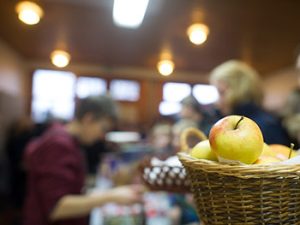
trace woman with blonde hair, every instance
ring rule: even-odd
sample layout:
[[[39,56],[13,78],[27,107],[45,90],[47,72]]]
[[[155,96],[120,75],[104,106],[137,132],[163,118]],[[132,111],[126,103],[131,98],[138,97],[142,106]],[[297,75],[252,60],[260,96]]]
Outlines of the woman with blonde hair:
[[[280,144],[289,145],[290,143],[287,133],[282,126],[279,118],[263,109],[262,104],[263,97],[262,84],[258,73],[251,67],[242,61],[234,60],[230,60],[216,67],[212,72],[210,78],[210,82],[217,88],[219,95],[218,107],[224,116],[229,114],[242,115],[252,119],[258,124],[262,131],[266,143],[271,144],[275,143]]]

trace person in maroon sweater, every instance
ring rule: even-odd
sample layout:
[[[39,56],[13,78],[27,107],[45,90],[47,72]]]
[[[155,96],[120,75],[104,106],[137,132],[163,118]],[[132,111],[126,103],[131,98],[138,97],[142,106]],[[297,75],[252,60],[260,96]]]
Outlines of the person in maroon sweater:
[[[142,197],[143,187],[139,186],[127,186],[114,188],[101,193],[85,194],[83,192],[85,176],[85,160],[80,148],[81,144],[92,144],[108,131],[117,115],[114,102],[107,96],[93,96],[80,100],[76,108],[75,115],[75,119],[65,125],[54,125],[45,132],[41,137],[34,140],[29,144],[25,152],[24,161],[28,173],[27,190],[25,201],[23,224],[26,225],[72,225],[87,225],[88,221],[87,216],[94,207],[102,205],[109,202],[113,202],[123,204],[129,204],[137,202],[141,202]]]

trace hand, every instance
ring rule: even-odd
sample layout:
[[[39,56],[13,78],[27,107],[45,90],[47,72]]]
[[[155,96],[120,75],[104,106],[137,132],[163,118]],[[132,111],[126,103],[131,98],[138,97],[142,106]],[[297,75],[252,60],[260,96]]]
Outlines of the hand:
[[[186,201],[191,205],[195,207],[195,205],[194,201],[193,196],[192,194],[187,194],[186,197]]]
[[[121,186],[110,190],[109,195],[110,193],[111,199],[112,201],[118,204],[125,204],[123,205],[138,203],[142,203],[143,199],[143,194],[145,191],[145,187],[141,185],[129,185],[127,186]]]

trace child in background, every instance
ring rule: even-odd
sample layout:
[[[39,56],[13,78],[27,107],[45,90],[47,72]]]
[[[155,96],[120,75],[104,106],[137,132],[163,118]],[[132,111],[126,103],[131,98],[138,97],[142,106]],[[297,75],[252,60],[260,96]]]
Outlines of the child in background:
[[[199,223],[199,219],[195,210],[193,203],[193,199],[191,195],[175,194],[171,194],[170,197],[172,208],[169,213],[169,217],[172,219],[174,225],[200,224]],[[180,138],[182,132],[187,128],[192,128],[190,127],[198,128],[197,124],[195,121],[188,119],[181,119],[173,125],[172,129],[173,139],[172,138],[172,143],[174,150],[174,155],[176,151],[177,152],[181,151]],[[194,143],[190,143],[192,147],[198,140],[191,140],[191,142],[196,142]]]
[[[171,144],[172,140],[172,125],[169,123],[165,122],[161,122],[154,125],[151,130],[150,138],[151,148],[153,148],[153,154],[160,158],[165,158],[171,155],[172,153],[172,148]]]

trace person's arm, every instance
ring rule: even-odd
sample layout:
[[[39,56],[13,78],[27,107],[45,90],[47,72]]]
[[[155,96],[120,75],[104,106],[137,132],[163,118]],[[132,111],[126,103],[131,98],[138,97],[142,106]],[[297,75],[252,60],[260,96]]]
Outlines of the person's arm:
[[[173,206],[168,212],[168,216],[171,220],[173,225],[179,225],[180,223],[181,214],[182,214],[181,210],[179,206]]]
[[[87,215],[94,208],[105,204],[111,202],[122,204],[130,204],[140,202],[142,201],[142,197],[143,187],[139,186],[123,186],[125,187],[120,187],[101,192],[96,194],[82,195],[67,195],[61,198],[56,205],[50,215],[50,220],[55,221],[53,220],[58,220],[62,219],[79,217]]]

